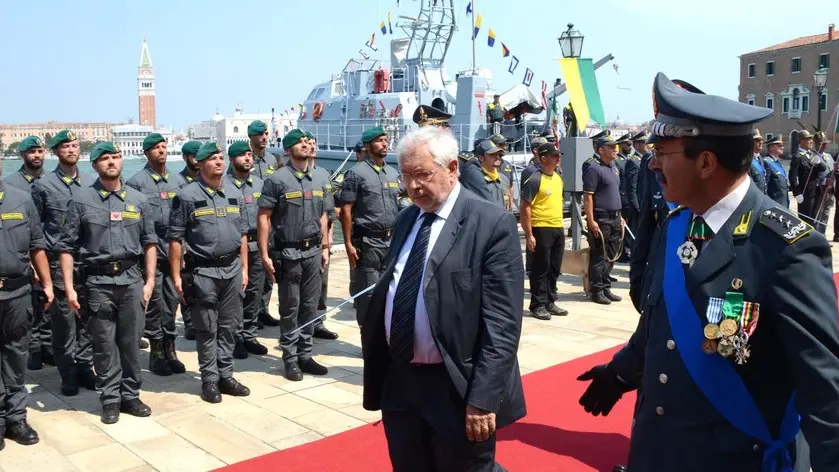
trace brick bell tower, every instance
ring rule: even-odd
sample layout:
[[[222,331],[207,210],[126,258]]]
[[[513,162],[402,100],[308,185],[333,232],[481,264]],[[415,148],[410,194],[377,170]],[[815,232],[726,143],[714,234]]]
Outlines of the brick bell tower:
[[[153,67],[148,48],[145,36],[143,39],[141,55],[138,71],[139,124],[150,126],[156,129],[155,89],[155,80],[153,72]]]

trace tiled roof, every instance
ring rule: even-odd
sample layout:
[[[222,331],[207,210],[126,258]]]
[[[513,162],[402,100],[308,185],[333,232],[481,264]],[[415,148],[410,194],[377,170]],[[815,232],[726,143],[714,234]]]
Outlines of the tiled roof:
[[[828,33],[820,34],[800,37],[795,39],[783,42],[772,46],[748,53],[751,54],[760,53],[805,46],[829,41]],[[834,38],[833,41],[839,41],[839,31],[833,33]]]

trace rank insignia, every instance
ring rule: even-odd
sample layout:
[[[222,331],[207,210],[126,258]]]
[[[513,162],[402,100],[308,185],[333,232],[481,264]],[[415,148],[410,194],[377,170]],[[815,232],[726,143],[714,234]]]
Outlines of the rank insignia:
[[[70,141],[74,141],[77,139],[75,134],[71,131],[68,131],[66,135],[68,140]]]
[[[814,231],[813,227],[779,207],[764,210],[759,218],[760,223],[777,234],[789,244],[792,244],[802,238]]]

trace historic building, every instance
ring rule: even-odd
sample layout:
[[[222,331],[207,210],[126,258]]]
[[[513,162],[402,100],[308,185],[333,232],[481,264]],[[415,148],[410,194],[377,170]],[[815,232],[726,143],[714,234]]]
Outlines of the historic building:
[[[139,124],[156,128],[155,87],[155,80],[152,62],[150,56],[146,39],[143,39],[140,62],[138,69],[138,89],[139,117]]]
[[[16,143],[29,136],[38,136],[47,141],[58,132],[65,129],[69,129],[73,131],[81,141],[89,141],[93,142],[102,141],[109,141],[112,137],[112,128],[117,124],[107,123],[85,122],[76,123],[68,122],[53,122],[42,123],[12,124],[0,124],[0,146],[4,151],[11,144]]]
[[[149,134],[153,132],[159,133],[166,138],[168,144],[167,149],[169,155],[181,155],[180,149],[188,139],[186,134],[167,128],[159,128],[155,129],[150,126],[134,124],[126,124],[112,127],[113,143],[120,148],[124,157],[128,158],[144,156],[142,145],[144,138]]]

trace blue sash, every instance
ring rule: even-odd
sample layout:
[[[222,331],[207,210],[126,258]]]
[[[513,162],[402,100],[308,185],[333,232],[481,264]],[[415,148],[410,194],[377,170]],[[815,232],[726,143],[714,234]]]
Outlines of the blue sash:
[[[754,167],[761,176],[765,178],[766,171],[765,167],[764,167],[761,159],[753,157],[752,162],[752,167]]]
[[[762,472],[793,472],[787,446],[794,441],[800,427],[799,417],[794,406],[794,393],[790,400],[782,422],[779,441],[773,439],[765,422],[742,380],[730,362],[721,356],[705,354],[701,349],[704,336],[701,320],[686,290],[684,269],[677,255],[678,247],[684,242],[689,222],[693,219],[691,212],[686,209],[672,218],[667,229],[663,290],[666,309],[676,345],[680,347],[678,351],[693,381],[718,412],[736,428],[745,434],[762,442],[765,447]]]
[[[772,159],[767,159],[765,162],[771,167],[782,174],[782,175],[786,177],[786,172],[782,165]]]

